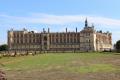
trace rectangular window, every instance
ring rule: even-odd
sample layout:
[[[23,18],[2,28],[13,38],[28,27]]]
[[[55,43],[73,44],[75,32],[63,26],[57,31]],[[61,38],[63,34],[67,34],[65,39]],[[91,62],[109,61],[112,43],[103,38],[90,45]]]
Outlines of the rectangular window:
[[[62,38],[60,38],[60,43],[62,43]]]
[[[58,38],[56,38],[56,43],[58,43]]]
[[[67,36],[67,43],[69,43],[69,38]]]
[[[66,39],[64,37],[64,43],[66,43]]]

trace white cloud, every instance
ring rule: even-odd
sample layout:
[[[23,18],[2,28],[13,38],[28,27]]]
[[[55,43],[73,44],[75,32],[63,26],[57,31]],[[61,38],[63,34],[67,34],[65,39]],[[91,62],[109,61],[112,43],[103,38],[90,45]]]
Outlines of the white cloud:
[[[35,14],[31,14],[27,16],[16,16],[4,15],[0,15],[0,27],[5,27],[6,29],[10,29],[13,25],[13,28],[19,28],[20,30],[21,26],[25,26],[27,23],[28,25],[26,26],[29,26],[29,27],[26,28],[32,29],[35,27],[31,27],[29,25],[30,24],[46,24],[46,26],[53,25],[55,26],[50,27],[56,31],[57,30],[64,31],[67,26],[68,28],[68,32],[69,30],[72,31],[74,30],[75,32],[75,28],[74,26],[77,26],[78,28],[79,24],[77,23],[83,23],[85,20],[87,16],[87,18],[89,23],[94,23],[96,25],[97,29],[107,30],[111,32],[112,32],[113,36],[113,43],[114,43],[118,40],[120,39],[119,34],[120,36],[120,31],[119,33],[120,27],[117,26],[120,26],[120,20],[116,19],[109,18],[105,17],[96,16],[82,15],[55,15],[36,13],[38,14],[33,13]],[[59,29],[57,29],[56,25],[53,24],[55,24],[60,25]],[[74,24],[75,22],[75,25]],[[118,27],[115,27],[116,26]],[[80,30],[80,27],[79,28]]]
[[[10,20],[10,22],[24,23],[28,24],[27,23],[37,24],[35,23],[51,24],[62,24],[77,23],[84,22],[84,21],[86,18],[87,17],[89,22],[92,23],[104,25],[116,26],[120,26],[120,20],[110,18],[95,16],[81,15],[55,15],[43,14],[39,13],[41,14],[37,13],[39,14],[32,14],[28,16],[23,17],[19,16],[14,16],[4,15],[0,15],[0,17],[3,17],[0,19],[9,20]]]

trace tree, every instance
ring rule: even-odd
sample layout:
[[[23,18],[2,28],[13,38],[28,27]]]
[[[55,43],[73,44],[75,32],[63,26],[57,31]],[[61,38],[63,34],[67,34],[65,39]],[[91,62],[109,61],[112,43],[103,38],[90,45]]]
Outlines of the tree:
[[[0,51],[4,51],[8,50],[8,45],[4,44],[2,45],[0,45]]]
[[[120,52],[120,41],[119,39],[116,43],[115,47],[117,52]]]

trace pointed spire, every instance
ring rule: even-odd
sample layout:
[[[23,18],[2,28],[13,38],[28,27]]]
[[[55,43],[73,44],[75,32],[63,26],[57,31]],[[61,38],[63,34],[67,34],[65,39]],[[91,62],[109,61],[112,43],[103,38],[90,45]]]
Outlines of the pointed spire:
[[[88,27],[88,22],[86,17],[85,23],[85,27]]]

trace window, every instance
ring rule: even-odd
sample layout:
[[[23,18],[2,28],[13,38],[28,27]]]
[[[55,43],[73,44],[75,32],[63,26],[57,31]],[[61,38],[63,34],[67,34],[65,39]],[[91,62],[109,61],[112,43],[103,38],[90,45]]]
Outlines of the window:
[[[19,34],[16,34],[16,37],[19,38]]]
[[[86,36],[90,36],[90,33],[86,33]]]
[[[62,38],[62,34],[60,34],[60,38]]]
[[[21,34],[21,38],[23,38],[23,34]]]
[[[16,34],[14,32],[14,37],[16,37]]]
[[[85,41],[90,43],[90,39],[88,39]]]
[[[64,37],[64,42],[65,44],[66,40]]]
[[[90,43],[90,40],[89,41]]]
[[[76,38],[74,38],[74,43],[76,43]]]
[[[56,37],[58,37],[58,34],[56,34]]]
[[[67,36],[67,43],[69,43],[69,38]]]
[[[25,43],[27,43],[27,39],[25,39]]]
[[[56,38],[56,43],[58,43],[58,38]]]
[[[47,45],[46,41],[44,44],[45,45]]]
[[[19,39],[17,39],[17,43],[19,43]]]
[[[72,38],[70,38],[70,43],[72,43]]]
[[[16,40],[14,38],[14,43],[16,43]]]
[[[27,38],[27,34],[25,34],[24,37]]]
[[[62,38],[60,38],[60,43],[62,43]]]
[[[23,44],[23,39],[20,40],[21,44]]]
[[[29,43],[31,43],[31,39],[29,39]]]
[[[47,41],[47,36],[44,36],[44,41]]]

